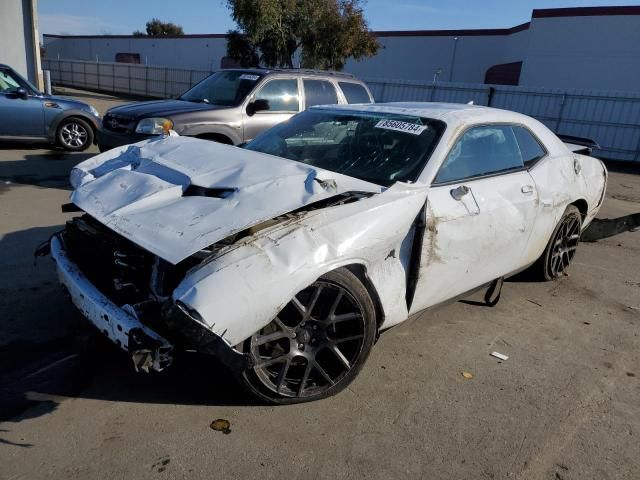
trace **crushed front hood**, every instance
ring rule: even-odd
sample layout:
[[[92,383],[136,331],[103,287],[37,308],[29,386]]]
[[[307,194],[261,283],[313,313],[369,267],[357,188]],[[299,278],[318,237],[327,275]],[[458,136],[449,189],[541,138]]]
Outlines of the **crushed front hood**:
[[[75,189],[71,196],[72,202],[108,227],[147,250],[174,264],[221,239],[264,221],[326,198],[350,191],[381,192],[381,187],[364,181],[277,157],[203,140],[186,137],[168,137],[150,140],[104,153],[79,164],[72,172],[71,179]]]

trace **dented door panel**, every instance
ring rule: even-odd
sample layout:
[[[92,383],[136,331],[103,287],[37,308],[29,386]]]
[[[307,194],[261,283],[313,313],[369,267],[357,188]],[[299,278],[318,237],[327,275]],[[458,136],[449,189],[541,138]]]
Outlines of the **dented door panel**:
[[[422,260],[419,279],[412,311],[417,311],[458,295],[507,274],[521,267],[525,261],[523,253],[532,232],[537,212],[537,191],[527,189],[533,182],[528,172],[522,171],[485,178],[471,180],[458,184],[431,187],[428,200],[427,225],[422,253]],[[456,190],[464,186],[469,192],[456,201]]]

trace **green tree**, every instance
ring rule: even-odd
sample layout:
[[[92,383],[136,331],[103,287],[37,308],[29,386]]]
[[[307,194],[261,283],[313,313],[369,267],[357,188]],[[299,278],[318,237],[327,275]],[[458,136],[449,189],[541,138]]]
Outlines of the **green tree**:
[[[301,48],[301,67],[306,68],[315,68],[341,70],[348,58],[358,59],[375,55],[379,48],[376,38],[369,30],[363,13],[362,0],[226,0],[238,28],[228,32],[227,55],[247,66],[254,66],[259,62],[268,67],[293,67],[294,54]]]
[[[156,18],[154,18],[146,23],[146,33],[139,30],[133,31],[133,36],[149,36],[153,37],[172,36],[179,36],[184,35],[183,27],[170,22],[163,22]]]

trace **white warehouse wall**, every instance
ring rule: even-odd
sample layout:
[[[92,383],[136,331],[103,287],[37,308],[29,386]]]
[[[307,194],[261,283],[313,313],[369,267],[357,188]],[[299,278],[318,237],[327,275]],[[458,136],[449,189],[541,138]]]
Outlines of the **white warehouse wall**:
[[[382,48],[375,57],[360,61],[348,60],[344,70],[363,78],[375,78],[417,80],[431,80],[438,69],[442,69],[442,73],[438,76],[438,80],[469,83],[483,83],[486,70],[494,64],[505,63],[503,55],[508,39],[508,35],[468,36],[457,36],[409,36],[395,37],[387,36],[379,38]]]
[[[211,70],[220,68],[220,60],[226,53],[226,39],[224,35],[177,38],[157,38],[106,36],[102,37],[67,37],[61,38],[45,35],[44,42],[47,58],[52,58],[84,60],[97,60],[101,62],[114,62],[116,53],[139,53],[142,64],[190,69]]]
[[[606,90],[611,91],[640,91],[640,15],[611,15],[609,16],[593,16],[542,18],[534,18],[530,27],[530,40],[521,76],[521,85],[541,87]]]

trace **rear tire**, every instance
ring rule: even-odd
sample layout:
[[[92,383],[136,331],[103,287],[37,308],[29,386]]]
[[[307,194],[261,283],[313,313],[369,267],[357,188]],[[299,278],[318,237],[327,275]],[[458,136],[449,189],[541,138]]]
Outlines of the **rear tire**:
[[[581,212],[573,205],[568,206],[550,238],[549,242],[540,258],[530,268],[530,272],[533,277],[544,281],[548,281],[556,279],[564,274],[570,265],[575,255],[580,238],[582,219]]]
[[[57,144],[66,150],[71,151],[84,151],[92,145],[94,140],[94,132],[91,126],[83,119],[75,117],[71,117],[62,121],[58,127],[56,135]]]
[[[356,376],[364,364],[373,346],[377,330],[376,316],[373,301],[361,281],[349,270],[340,268],[325,274],[310,286],[301,291],[281,310],[273,321],[243,343],[242,350],[251,354],[254,366],[239,374],[240,383],[254,396],[273,404],[288,404],[306,402],[329,397],[343,390]]]

